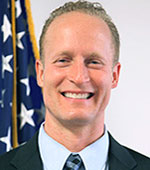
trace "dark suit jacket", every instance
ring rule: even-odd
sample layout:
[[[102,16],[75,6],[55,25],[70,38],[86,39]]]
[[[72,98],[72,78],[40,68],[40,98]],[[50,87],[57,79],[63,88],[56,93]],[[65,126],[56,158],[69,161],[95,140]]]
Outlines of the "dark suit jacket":
[[[41,158],[39,153],[38,142],[38,132],[31,140],[22,146],[18,147],[18,148],[11,151],[10,152],[5,154],[0,157],[0,170],[43,170],[43,167]],[[122,146],[114,140],[112,136],[109,134],[110,141],[109,158],[109,170],[150,170],[150,159],[134,151],[129,149]],[[51,153],[49,154],[54,154],[52,153]]]

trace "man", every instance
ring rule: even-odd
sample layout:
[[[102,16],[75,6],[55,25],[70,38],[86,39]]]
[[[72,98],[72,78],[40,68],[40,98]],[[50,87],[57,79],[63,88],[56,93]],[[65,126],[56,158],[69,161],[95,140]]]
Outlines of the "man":
[[[79,169],[86,170],[150,170],[150,159],[136,152],[124,147],[117,143],[107,131],[104,125],[104,119],[105,109],[109,101],[111,90],[117,86],[119,78],[120,69],[121,65],[118,61],[119,55],[119,36],[116,28],[109,17],[99,3],[92,3],[84,1],[78,1],[74,3],[70,2],[52,12],[44,27],[40,41],[40,46],[41,60],[36,60],[37,79],[39,86],[43,88],[43,94],[46,111],[45,116],[45,121],[42,125],[38,133],[28,142],[24,145],[4,155],[0,159],[0,170],[7,170],[75,170]]]

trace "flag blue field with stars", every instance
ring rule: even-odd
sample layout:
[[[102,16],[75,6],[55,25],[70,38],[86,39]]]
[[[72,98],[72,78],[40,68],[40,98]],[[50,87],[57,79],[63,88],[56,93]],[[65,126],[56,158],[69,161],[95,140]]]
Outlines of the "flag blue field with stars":
[[[36,46],[33,32],[31,15],[29,0],[1,0],[0,9],[0,154],[1,154],[29,140],[34,134],[38,129],[44,118],[44,109],[42,97],[42,93],[41,89],[37,86],[35,68],[35,59],[38,58],[37,53],[35,46]]]

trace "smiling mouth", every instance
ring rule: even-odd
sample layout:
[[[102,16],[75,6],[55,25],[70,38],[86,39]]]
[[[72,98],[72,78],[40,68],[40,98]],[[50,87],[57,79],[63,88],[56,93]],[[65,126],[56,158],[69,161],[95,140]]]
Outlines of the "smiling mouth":
[[[89,99],[95,94],[93,93],[77,93],[65,92],[60,93],[65,97],[67,98],[80,99]]]

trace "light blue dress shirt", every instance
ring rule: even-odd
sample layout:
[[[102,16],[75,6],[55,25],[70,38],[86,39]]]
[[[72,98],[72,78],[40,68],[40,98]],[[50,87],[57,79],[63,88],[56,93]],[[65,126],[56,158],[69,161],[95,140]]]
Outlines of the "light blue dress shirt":
[[[71,152],[62,145],[53,139],[49,136],[47,134],[44,129],[44,124],[42,124],[40,128],[38,141],[40,153],[44,168],[44,170],[62,170],[65,163],[68,157],[71,153]],[[99,139],[82,150],[83,151],[78,152],[78,153],[81,157],[84,163],[86,170],[104,170],[106,168],[106,164],[108,156],[109,142],[109,137],[107,131],[105,127],[105,132],[103,136]]]

